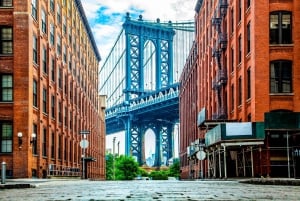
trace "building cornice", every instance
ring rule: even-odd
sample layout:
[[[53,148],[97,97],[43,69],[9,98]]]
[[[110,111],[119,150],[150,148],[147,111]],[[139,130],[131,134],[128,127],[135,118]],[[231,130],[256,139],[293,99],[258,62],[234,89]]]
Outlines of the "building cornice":
[[[81,0],[75,0],[76,7],[78,8],[79,13],[84,25],[87,32],[93,48],[95,53],[99,63],[101,61],[101,57],[99,52],[93,35],[87,19],[82,5]]]

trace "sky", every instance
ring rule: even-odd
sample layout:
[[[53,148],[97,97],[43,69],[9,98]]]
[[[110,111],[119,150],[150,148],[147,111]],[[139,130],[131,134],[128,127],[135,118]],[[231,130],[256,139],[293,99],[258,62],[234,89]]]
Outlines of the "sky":
[[[193,20],[195,12],[194,10],[197,0],[81,0],[86,16],[87,17],[100,53],[102,60],[99,64],[103,63],[121,31],[127,11],[129,12],[132,19],[138,19],[138,15],[142,15],[144,20],[156,21],[157,17],[162,22],[166,22],[171,20],[171,22]]]
[[[190,21],[194,19],[195,12],[194,10],[197,0],[81,0],[84,9],[96,42],[99,51],[102,59],[99,65],[101,67],[110,51],[116,41],[117,37],[121,31],[125,18],[127,12],[129,12],[132,19],[138,19],[138,15],[142,15],[144,20],[155,21],[159,18],[161,22],[166,22],[170,21],[174,22],[183,21]],[[113,145],[113,138],[116,137],[115,147],[115,151],[117,154],[117,143],[120,142],[119,146],[120,154],[124,154],[125,150],[125,146],[124,144],[125,138],[124,133],[119,133],[117,134],[106,136],[106,149],[112,149]],[[155,147],[147,146],[145,152],[146,155],[155,150]],[[147,139],[151,142],[154,139]],[[154,142],[147,144],[154,144]]]

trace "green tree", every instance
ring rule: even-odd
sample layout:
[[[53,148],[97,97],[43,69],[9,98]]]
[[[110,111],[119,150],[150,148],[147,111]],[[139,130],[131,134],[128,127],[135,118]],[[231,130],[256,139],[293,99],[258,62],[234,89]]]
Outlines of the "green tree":
[[[113,180],[113,162],[114,158],[113,160],[113,155],[111,154],[107,154],[106,157],[106,180]]]
[[[127,156],[123,156],[123,155],[119,157],[118,157],[115,163],[116,173],[115,171],[116,179],[119,180],[133,180],[138,174],[139,170],[139,166],[138,164],[133,157]]]
[[[180,165],[179,160],[174,160],[173,164],[170,166],[169,171],[169,176],[179,178],[180,174]]]
[[[152,180],[167,180],[168,178],[168,170],[159,170],[157,171],[152,171],[150,174],[150,178],[151,176]]]

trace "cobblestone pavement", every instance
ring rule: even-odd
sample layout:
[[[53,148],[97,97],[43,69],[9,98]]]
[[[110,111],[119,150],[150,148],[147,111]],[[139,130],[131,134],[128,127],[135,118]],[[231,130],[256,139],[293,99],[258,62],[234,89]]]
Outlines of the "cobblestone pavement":
[[[33,182],[36,188],[18,189],[10,189],[0,190],[0,201],[17,201],[22,200],[26,201],[59,200],[85,200],[89,201],[100,200],[138,200],[142,201],[153,200],[162,201],[209,200],[283,200],[287,201],[292,200],[300,200],[300,186],[281,186],[263,185],[243,184],[236,181],[219,181],[215,180],[193,181],[179,181],[175,180],[163,181],[141,180],[142,181],[99,181],[77,180],[42,180]]]

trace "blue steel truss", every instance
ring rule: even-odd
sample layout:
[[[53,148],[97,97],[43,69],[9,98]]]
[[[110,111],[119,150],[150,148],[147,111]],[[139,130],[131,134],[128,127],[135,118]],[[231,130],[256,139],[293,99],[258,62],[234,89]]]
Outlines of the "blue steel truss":
[[[194,40],[194,22],[189,22],[171,23],[173,22],[161,23],[158,18],[157,22],[144,21],[140,15],[138,20],[134,20],[127,14],[121,31],[110,53],[100,71],[100,93],[107,95],[106,122],[106,133],[110,134],[125,130],[125,154],[135,156],[141,165],[145,163],[144,150],[144,136],[146,131],[151,128],[155,135],[156,139],[155,162],[155,166],[161,166],[163,158],[168,159],[172,158],[174,153],[174,140],[173,136],[175,124],[179,123],[179,77],[184,65],[190,49]]]

